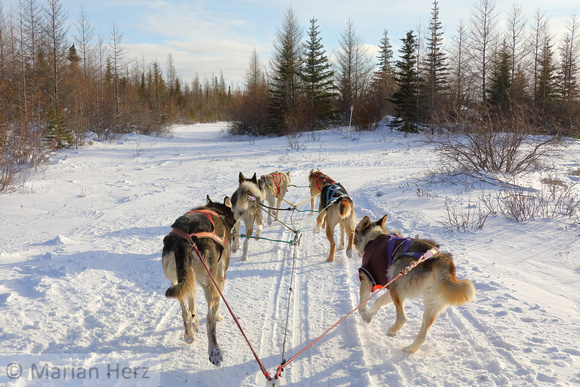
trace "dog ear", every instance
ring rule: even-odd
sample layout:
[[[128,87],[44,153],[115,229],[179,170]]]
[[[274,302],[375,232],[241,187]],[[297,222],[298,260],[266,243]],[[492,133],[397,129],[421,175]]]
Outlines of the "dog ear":
[[[245,178],[242,172],[240,172],[239,175],[239,183],[241,184],[245,179]]]
[[[227,195],[224,199],[224,205],[231,209],[232,209],[232,204],[230,199]]]
[[[359,222],[358,228],[359,226],[361,229],[365,229],[369,227],[370,227],[371,223],[370,217],[366,216]]]
[[[255,184],[257,184],[257,177],[255,172],[251,179],[251,181]]]
[[[388,214],[386,214],[376,223],[381,225],[381,227],[385,228],[386,222],[387,224]]]
[[[206,206],[208,206],[212,204],[212,202],[208,194],[206,197]]]

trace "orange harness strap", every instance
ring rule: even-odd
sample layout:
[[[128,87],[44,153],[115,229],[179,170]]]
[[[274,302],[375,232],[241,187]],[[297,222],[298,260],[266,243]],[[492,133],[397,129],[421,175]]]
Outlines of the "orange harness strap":
[[[225,249],[225,231],[223,237],[219,238],[215,232],[215,224],[213,220],[212,215],[218,217],[220,216],[215,212],[210,210],[203,209],[201,210],[196,210],[185,213],[187,214],[200,213],[205,215],[210,221],[213,227],[213,232],[202,231],[204,232],[190,233],[192,234],[186,232],[180,228],[176,227],[172,228],[171,234],[181,237],[188,240],[192,237],[201,238],[208,238],[213,240]]]

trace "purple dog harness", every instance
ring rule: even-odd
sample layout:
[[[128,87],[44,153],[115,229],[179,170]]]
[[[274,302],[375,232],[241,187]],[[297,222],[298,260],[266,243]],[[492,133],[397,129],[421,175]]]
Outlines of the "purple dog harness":
[[[361,273],[364,273],[372,282],[372,292],[383,288],[391,280],[388,276],[388,268],[394,260],[393,257],[402,246],[403,250],[402,255],[406,255],[418,258],[425,256],[425,260],[440,251],[435,247],[426,253],[416,252],[409,252],[410,245],[413,241],[413,238],[404,238],[388,234],[383,234],[367,245],[363,256],[362,265],[359,269],[359,279],[362,281]]]

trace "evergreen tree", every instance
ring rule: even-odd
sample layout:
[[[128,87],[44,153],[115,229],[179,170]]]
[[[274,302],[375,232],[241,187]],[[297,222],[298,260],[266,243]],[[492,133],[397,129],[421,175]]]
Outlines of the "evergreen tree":
[[[427,105],[427,115],[429,119],[434,118],[441,106],[448,89],[447,78],[448,74],[447,61],[446,55],[442,48],[443,42],[443,28],[439,18],[439,12],[438,1],[434,0],[431,16],[428,29],[426,53],[423,63],[425,78],[424,88]]]
[[[277,32],[274,44],[274,54],[271,62],[272,68],[272,72],[270,86],[271,97],[269,106],[270,110],[270,130],[272,134],[282,135],[289,132],[289,125],[288,120],[292,118],[296,105],[296,98],[299,90],[298,75],[301,61],[300,52],[300,43],[302,36],[302,30],[292,9],[288,8],[283,23],[282,29]]]
[[[378,63],[379,68],[378,72],[383,73],[388,73],[393,71],[392,65],[393,54],[392,47],[388,34],[388,30],[385,29],[381,38],[379,46]]]
[[[326,55],[318,29],[317,20],[313,18],[310,21],[310,27],[307,34],[307,40],[304,45],[304,58],[299,73],[305,99],[305,104],[303,113],[307,116],[306,124],[310,130],[325,128],[332,121],[333,115],[333,111],[332,100],[335,88],[333,80],[334,72],[330,63]]]
[[[511,72],[511,57],[505,42],[503,43],[502,48],[498,53],[496,59],[493,63],[493,67],[491,76],[489,80],[490,87],[486,91],[486,101],[488,104],[501,110],[507,110],[510,105]]]
[[[542,116],[546,115],[555,101],[557,93],[557,84],[556,67],[554,63],[552,48],[549,39],[546,39],[538,61],[538,67],[537,86],[534,93],[536,106],[540,111]]]
[[[399,51],[401,54],[400,60],[396,61],[396,78],[399,90],[393,94],[391,101],[394,105],[396,118],[392,120],[390,125],[406,132],[418,132],[420,99],[419,98],[420,78],[417,70],[417,46],[415,34],[411,29],[402,40],[403,45]]]
[[[566,33],[560,49],[561,53],[560,86],[560,92],[562,100],[574,101],[580,93],[578,82],[578,75],[580,52],[578,42],[580,38],[580,24],[576,15],[574,15],[568,24]]]
[[[377,66],[378,70],[374,74],[371,85],[370,92],[366,101],[369,109],[372,109],[371,116],[374,121],[378,121],[386,115],[391,114],[393,109],[390,100],[396,88],[396,82],[394,78],[393,59],[393,55],[392,46],[388,34],[388,30],[385,29],[380,40]]]

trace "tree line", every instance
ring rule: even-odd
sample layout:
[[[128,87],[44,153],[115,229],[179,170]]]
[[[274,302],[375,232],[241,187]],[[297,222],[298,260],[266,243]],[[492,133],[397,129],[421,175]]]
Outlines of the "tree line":
[[[13,183],[18,172],[42,162],[53,149],[79,145],[83,132],[92,131],[104,139],[125,132],[162,133],[173,123],[229,120],[231,133],[257,135],[288,135],[350,122],[359,130],[372,130],[384,116],[393,116],[392,127],[410,132],[458,121],[464,116],[479,117],[491,113],[510,116],[512,109],[526,110],[524,115],[538,132],[579,135],[580,108],[578,79],[580,24],[573,14],[565,26],[564,36],[557,42],[549,26],[549,19],[539,9],[529,21],[516,3],[505,15],[505,29],[499,30],[500,17],[493,0],[481,0],[472,8],[468,23],[460,22],[452,36],[446,40],[440,19],[438,1],[433,1],[428,25],[410,29],[402,39],[400,51],[395,56],[387,28],[381,34],[378,55],[373,57],[350,19],[338,38],[339,48],[332,54],[326,53],[317,20],[311,17],[305,31],[291,7],[287,10],[273,42],[272,57],[268,66],[263,65],[255,50],[251,53],[242,88],[227,86],[223,74],[185,82],[177,74],[171,53],[164,64],[129,58],[123,46],[123,35],[114,21],[106,37],[96,33],[83,9],[69,28],[69,13],[63,9],[62,0],[21,0],[14,9],[4,10],[0,1],[0,190]]]
[[[322,43],[316,18],[311,19],[305,34],[292,8],[288,9],[275,38],[273,55],[268,68],[261,65],[255,52],[251,55],[244,86],[232,108],[232,129],[233,133],[268,134],[276,135],[293,133],[352,122],[357,129],[368,130],[376,126],[377,122],[387,115],[395,117],[389,124],[394,128],[410,132],[431,128],[468,118],[496,115],[510,117],[515,109],[524,111],[530,126],[539,133],[556,133],[579,137],[580,107],[578,77],[580,54],[580,24],[576,15],[572,15],[566,24],[561,40],[557,41],[550,29],[548,17],[539,9],[529,21],[516,3],[505,14],[503,31],[499,28],[500,16],[494,0],[479,0],[471,10],[468,24],[462,20],[451,37],[445,41],[438,1],[432,3],[428,25],[410,29],[402,39],[398,57],[394,55],[387,28],[380,39],[378,56],[372,58],[350,19],[340,35],[338,49],[330,59]]]

